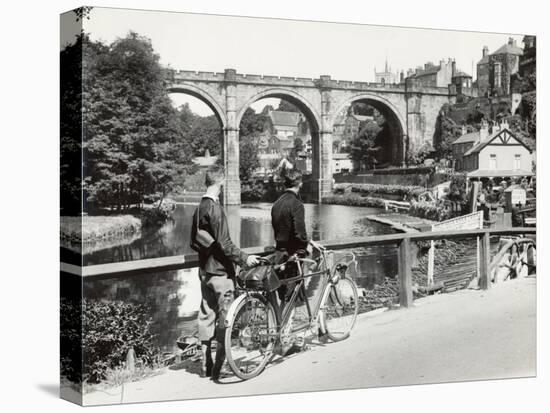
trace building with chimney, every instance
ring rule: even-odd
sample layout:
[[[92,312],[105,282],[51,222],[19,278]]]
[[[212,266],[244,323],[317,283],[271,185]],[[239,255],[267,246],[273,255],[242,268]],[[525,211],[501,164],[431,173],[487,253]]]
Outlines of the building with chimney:
[[[509,38],[508,42],[500,47],[494,53],[489,54],[487,46],[484,46],[482,52],[482,58],[477,64],[477,86],[479,96],[509,96],[511,93],[511,79],[512,75],[518,72],[520,58],[524,51],[518,46],[513,38]]]
[[[505,120],[499,125],[494,125],[490,132],[487,122],[483,121],[480,131],[465,133],[453,142],[452,151],[456,170],[467,172],[467,177],[481,179],[499,177],[503,178],[516,177],[532,177],[532,151],[516,136],[510,130],[508,124]]]
[[[416,68],[415,72],[408,77],[408,80],[414,84],[419,86],[434,87],[448,87],[452,82],[453,75],[456,73],[456,62],[450,58],[447,60],[441,60],[438,66],[431,62],[425,63],[423,67]]]

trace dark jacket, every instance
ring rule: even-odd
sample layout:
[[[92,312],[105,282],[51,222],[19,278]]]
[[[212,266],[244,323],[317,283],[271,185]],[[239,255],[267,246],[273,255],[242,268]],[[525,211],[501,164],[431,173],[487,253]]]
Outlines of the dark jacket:
[[[284,249],[291,255],[298,250],[306,250],[309,241],[306,233],[304,204],[298,194],[291,190],[286,190],[277,200],[274,204],[271,211],[272,221],[277,249]]]
[[[214,244],[207,250],[202,249],[198,251],[199,255],[199,267],[207,273],[214,275],[226,275],[232,278],[235,274],[235,269],[234,264],[243,266],[246,262],[247,254],[243,252],[231,241],[226,216],[220,204],[208,197],[203,197],[193,216],[193,223],[191,233],[192,245],[197,231],[197,213],[199,213],[199,228],[208,231],[215,240]]]

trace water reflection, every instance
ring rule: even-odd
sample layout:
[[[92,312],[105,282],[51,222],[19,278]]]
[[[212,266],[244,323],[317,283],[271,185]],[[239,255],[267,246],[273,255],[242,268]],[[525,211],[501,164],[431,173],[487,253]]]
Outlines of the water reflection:
[[[168,222],[157,231],[143,231],[142,236],[130,243],[94,251],[84,251],[84,265],[88,265],[135,260],[192,253],[189,243],[190,227],[192,223],[191,217],[197,205],[178,204],[173,216],[173,220]],[[334,205],[326,205],[306,204],[305,209],[307,230],[314,240],[341,238],[353,236],[369,235],[391,233],[392,229],[385,225],[370,221],[365,216],[380,213],[380,210],[373,208],[363,208]],[[265,203],[255,203],[227,207],[226,212],[228,219],[231,236],[235,243],[243,247],[274,245],[270,214],[271,204]]]

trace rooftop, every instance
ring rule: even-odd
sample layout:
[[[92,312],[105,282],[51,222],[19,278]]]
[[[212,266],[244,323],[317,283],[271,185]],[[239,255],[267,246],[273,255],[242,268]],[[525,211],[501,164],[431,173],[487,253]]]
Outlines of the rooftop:
[[[459,71],[453,76],[454,78],[459,77],[467,77],[471,78],[472,76],[467,73],[462,71]]]
[[[475,132],[468,133],[461,136],[454,141],[453,144],[457,144],[474,142],[478,140],[479,140],[480,135],[479,131],[475,131]]]
[[[501,134],[505,131],[510,135],[518,142],[526,148],[531,152],[531,150],[517,137],[507,128],[503,128],[495,131],[482,141],[477,143],[464,153],[464,157],[480,151]]]
[[[269,115],[274,126],[297,126],[301,118],[301,114],[296,112],[273,111],[269,111]]]
[[[505,177],[528,176],[532,176],[533,174],[532,172],[524,170],[483,170],[477,169],[479,170],[474,170],[467,173],[467,177],[476,177],[480,178],[485,177]]]
[[[522,55],[523,53],[523,49],[514,44],[506,43],[498,49],[493,53],[490,55],[505,54]]]

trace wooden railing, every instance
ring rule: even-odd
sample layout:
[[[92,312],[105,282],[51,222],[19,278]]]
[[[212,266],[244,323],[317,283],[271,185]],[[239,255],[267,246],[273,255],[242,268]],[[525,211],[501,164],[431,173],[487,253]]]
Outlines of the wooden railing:
[[[319,241],[327,248],[331,250],[339,250],[380,245],[396,245],[398,249],[399,298],[401,307],[411,307],[413,302],[412,285],[412,268],[411,246],[412,242],[448,239],[480,238],[480,277],[479,284],[482,289],[490,289],[490,249],[489,245],[491,236],[536,234],[536,228],[517,227],[511,228],[437,231],[393,234]],[[196,254],[185,255],[148,259],[133,261],[94,265],[82,267],[61,262],[61,271],[67,273],[80,276],[86,279],[107,279],[167,271],[194,268],[198,266],[198,258]],[[268,254],[263,247],[251,247],[243,250],[250,254],[264,255]]]

